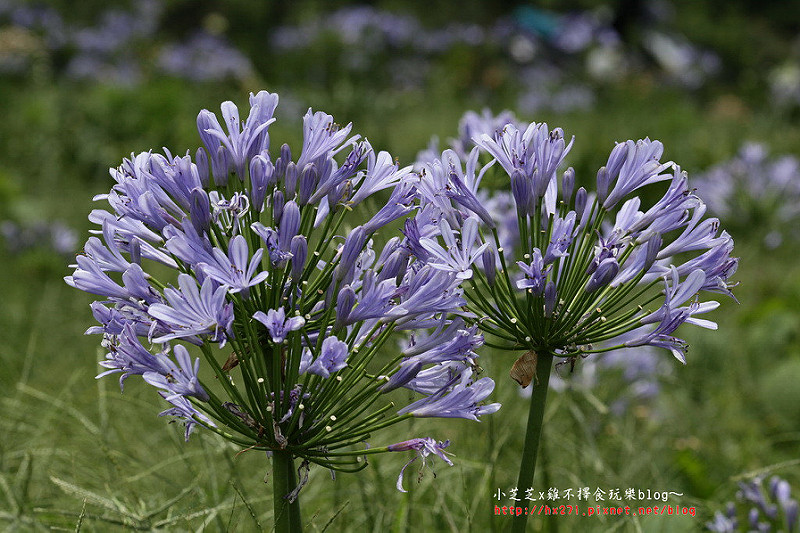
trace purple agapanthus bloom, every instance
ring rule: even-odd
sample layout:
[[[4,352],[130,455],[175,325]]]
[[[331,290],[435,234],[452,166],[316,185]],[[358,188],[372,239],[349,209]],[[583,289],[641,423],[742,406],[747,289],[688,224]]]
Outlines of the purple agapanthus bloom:
[[[308,111],[303,120],[303,148],[296,160],[289,145],[270,146],[269,131],[278,97],[263,91],[250,97],[250,110],[243,122],[233,102],[221,104],[221,118],[204,109],[196,120],[203,147],[175,158],[169,151],[134,154],[110,171],[114,183],[110,193],[95,197],[109,203],[109,210],[94,210],[89,219],[98,225],[66,282],[103,298],[91,306],[98,324],[86,332],[100,334],[107,351],[103,374],[120,374],[121,386],[130,375],[139,375],[173,406],[162,413],[185,421],[187,439],[194,426],[221,427],[218,433],[239,445],[266,450],[274,459],[289,446],[294,457],[332,469],[349,469],[355,456],[348,450],[369,438],[377,428],[406,420],[409,414],[376,412],[371,406],[385,390],[386,381],[366,372],[394,331],[410,332],[418,341],[382,372],[427,398],[414,404],[413,415],[476,418],[497,408],[477,405],[493,390],[492,381],[470,379],[483,338],[465,320],[471,318],[460,284],[471,262],[488,247],[480,242],[479,218],[489,227],[493,217],[475,191],[487,166],[477,171],[478,150],[472,151],[464,168],[455,151],[436,170],[445,177],[440,207],[460,205],[458,213],[446,216],[440,208],[416,208],[421,178],[351,132],[351,124],[340,127],[328,113]],[[352,206],[385,189],[389,200],[362,225],[348,219]],[[407,223],[407,239],[376,236],[375,242],[387,242],[381,251],[373,248],[373,234],[391,222],[414,215],[414,224]],[[216,378],[201,384],[199,363],[178,340],[199,345]],[[452,224],[451,249],[436,248],[434,238],[447,223]],[[447,445],[409,442],[395,449],[416,449],[423,457]],[[229,345],[232,353],[222,362],[210,344]],[[451,259],[448,267],[427,263],[429,256]],[[430,238],[433,254],[421,245]]]
[[[473,273],[471,267],[476,258],[480,256],[487,247],[487,243],[480,244],[478,232],[478,221],[471,217],[464,221],[461,231],[461,239],[458,243],[450,226],[446,220],[440,221],[440,229],[446,248],[439,245],[437,241],[422,238],[420,242],[423,247],[439,261],[430,263],[434,268],[455,273],[457,279],[470,279]]]
[[[464,418],[478,421],[479,416],[497,411],[500,407],[499,403],[484,405],[478,405],[494,390],[494,382],[491,378],[485,377],[473,382],[471,368],[466,368],[461,375],[454,378],[448,386],[444,387],[431,396],[421,399],[398,411],[399,414],[409,413],[414,416],[420,417]]]
[[[178,278],[179,290],[168,288],[164,290],[164,296],[168,304],[154,304],[149,307],[148,313],[170,329],[171,333],[154,339],[157,343],[179,338],[186,338],[191,341],[197,336],[209,335],[211,340],[224,345],[228,336],[233,319],[233,307],[231,303],[227,303],[225,297],[229,288],[224,285],[219,285],[208,277],[199,289],[196,280],[187,274],[181,274]]]
[[[257,285],[265,280],[269,274],[263,271],[256,274],[260,265],[263,249],[256,250],[251,259],[246,239],[241,235],[237,235],[229,242],[227,255],[218,248],[213,248],[214,263],[199,263],[205,274],[220,283],[229,286],[229,293],[241,292],[246,298],[250,287]]]
[[[170,370],[169,360],[165,352],[153,354],[142,345],[137,336],[135,328],[132,324],[127,323],[122,327],[122,331],[114,338],[113,342],[109,347],[109,351],[105,360],[98,363],[102,366],[109,369],[97,375],[97,379],[115,373],[121,373],[120,380],[120,388],[123,389],[125,380],[132,375],[142,375],[148,372],[155,372],[161,374],[167,374]]]
[[[271,308],[266,314],[262,311],[257,311],[253,316],[254,319],[262,323],[267,329],[273,342],[277,344],[282,343],[286,338],[289,332],[299,330],[305,323],[305,319],[299,316],[291,317],[287,319],[285,309],[282,307],[276,310]]]
[[[185,440],[188,442],[191,433],[196,425],[216,427],[216,424],[204,414],[196,409],[188,399],[182,396],[171,395],[167,392],[159,391],[159,395],[174,406],[159,413],[159,416],[171,416],[182,419],[186,427],[185,432]]]
[[[328,337],[323,342],[320,355],[311,363],[307,370],[309,373],[318,375],[324,378],[328,378],[333,373],[345,368],[348,365],[346,361],[349,354],[349,349],[347,344],[334,337]]]
[[[552,267],[545,265],[543,258],[539,249],[534,249],[530,264],[518,261],[517,264],[526,277],[517,281],[517,288],[522,289],[529,289],[532,293],[537,295],[543,293],[546,283],[546,279],[548,274]]]
[[[415,451],[416,455],[408,462],[403,466],[398,477],[396,485],[397,489],[402,492],[407,492],[403,487],[403,478],[406,468],[420,458],[422,459],[422,467],[425,467],[427,458],[432,454],[436,455],[446,463],[451,466],[453,465],[452,461],[448,458],[444,451],[450,444],[449,440],[442,442],[438,442],[434,439],[430,438],[417,438],[387,446],[388,450],[393,452],[408,451]]]
[[[227,129],[227,134],[222,128],[216,116],[208,111],[202,111],[198,117],[197,124],[199,133],[209,153],[212,158],[218,157],[218,150],[221,146],[228,154],[239,179],[243,179],[251,158],[263,151],[268,141],[267,127],[275,120],[272,116],[278,103],[278,95],[262,91],[255,95],[251,95],[250,100],[251,110],[243,125],[240,121],[238,109],[231,101],[224,102],[221,106],[222,116]]]
[[[188,351],[183,345],[174,345],[174,357],[178,364],[169,364],[167,373],[156,371],[148,371],[143,374],[143,379],[150,384],[172,394],[165,399],[169,400],[174,397],[187,396],[195,397],[204,402],[209,400],[208,394],[199,383],[198,376],[200,362],[199,358],[192,364]]]

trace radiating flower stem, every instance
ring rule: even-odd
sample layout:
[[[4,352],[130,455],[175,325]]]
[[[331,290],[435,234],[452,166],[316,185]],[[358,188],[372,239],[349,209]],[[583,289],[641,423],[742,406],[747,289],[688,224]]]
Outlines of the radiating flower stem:
[[[272,456],[273,484],[274,528],[275,533],[302,533],[302,527],[299,503],[299,497],[290,503],[287,497],[295,488],[297,483],[294,468],[294,462],[290,451],[274,451]]]
[[[524,491],[532,486],[536,466],[536,462],[543,425],[543,420],[549,381],[553,359],[553,354],[546,352],[538,354],[537,369],[530,402],[530,409],[517,486],[519,493],[524,495]],[[524,533],[526,529],[527,515],[523,513],[519,516],[514,517],[511,530],[514,533]]]

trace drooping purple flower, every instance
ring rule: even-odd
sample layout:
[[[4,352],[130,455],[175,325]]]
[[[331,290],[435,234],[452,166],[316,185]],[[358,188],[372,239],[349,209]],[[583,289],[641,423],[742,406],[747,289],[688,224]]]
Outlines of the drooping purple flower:
[[[189,396],[195,397],[202,401],[208,401],[209,397],[207,393],[199,383],[198,374],[200,361],[198,357],[193,364],[187,349],[181,345],[176,345],[173,350],[175,359],[178,364],[176,365],[169,360],[168,372],[148,371],[143,374],[143,379],[152,385],[172,394],[165,399],[169,400],[174,397]]]
[[[607,257],[600,262],[596,270],[592,273],[590,278],[583,289],[588,293],[594,292],[600,288],[607,286],[618,274],[620,267],[615,257]]]
[[[406,468],[418,459],[422,458],[422,467],[425,468],[427,457],[433,454],[440,458],[449,465],[453,465],[452,461],[448,458],[443,450],[450,445],[450,441],[438,442],[431,438],[417,438],[387,446],[388,450],[393,452],[408,451],[414,450],[416,454],[401,470],[396,485],[397,489],[402,492],[407,492],[403,487],[403,478]]]
[[[178,338],[186,338],[191,341],[194,336],[209,335],[211,340],[224,345],[229,334],[233,318],[233,306],[225,300],[228,289],[226,285],[219,285],[210,278],[206,278],[199,290],[195,278],[182,273],[178,277],[179,290],[168,288],[164,290],[164,297],[169,305],[157,303],[150,306],[147,313],[171,329],[171,333],[155,338],[156,343]]]
[[[286,318],[286,313],[283,307],[276,310],[271,308],[266,314],[262,311],[257,311],[253,316],[254,319],[262,323],[267,329],[274,343],[282,343],[285,339],[289,332],[299,330],[305,323],[305,319],[300,316]]]
[[[414,208],[412,204],[415,196],[415,189],[412,182],[405,179],[401,179],[400,183],[394,188],[385,206],[380,209],[363,227],[368,234],[374,232],[378,229],[410,213]]]
[[[159,391],[159,394],[166,400],[174,406],[159,413],[159,416],[171,416],[182,419],[186,427],[185,434],[185,439],[187,443],[195,425],[215,427],[217,425],[204,414],[196,409],[188,399],[182,396],[171,395],[167,392]]]
[[[109,346],[109,351],[106,355],[106,359],[98,363],[102,366],[109,369],[97,375],[98,379],[110,374],[121,373],[120,380],[120,387],[123,391],[125,380],[132,375],[142,375],[147,372],[168,373],[170,367],[166,351],[153,354],[142,345],[138,338],[136,330],[132,324],[126,322],[120,332]]]
[[[497,411],[500,407],[499,402],[483,406],[479,404],[494,390],[494,382],[491,378],[485,377],[473,382],[471,379],[472,369],[466,368],[458,378],[449,386],[443,388],[435,394],[417,401],[401,409],[398,414],[408,413],[416,417],[464,418],[477,421],[479,416]]]

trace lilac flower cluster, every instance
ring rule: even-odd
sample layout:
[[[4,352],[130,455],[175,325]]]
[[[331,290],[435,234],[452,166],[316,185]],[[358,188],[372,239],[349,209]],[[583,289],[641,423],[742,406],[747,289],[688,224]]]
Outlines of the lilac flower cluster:
[[[197,126],[203,145],[192,155],[146,152],[133,155],[110,172],[115,183],[110,192],[94,198],[109,203],[110,210],[97,208],[88,217],[98,226],[77,258],[74,273],[65,279],[69,285],[101,297],[91,308],[99,324],[87,332],[102,335],[107,352],[102,375],[120,373],[120,386],[131,375],[141,375],[172,407],[163,413],[185,421],[187,439],[194,426],[203,426],[244,447],[285,452],[332,469],[359,469],[358,455],[413,449],[424,459],[431,452],[449,462],[433,440],[418,440],[426,445],[346,450],[369,438],[374,431],[413,416],[474,419],[497,410],[500,404],[484,404],[495,385],[489,377],[476,378],[475,352],[484,338],[464,322],[466,301],[459,283],[468,275],[419,258],[410,239],[390,238],[381,249],[374,249],[373,236],[386,225],[413,213],[419,178],[409,167],[401,168],[387,152],[380,152],[324,112],[309,110],[303,118],[303,145],[298,154],[285,144],[275,149],[269,133],[279,96],[263,91],[250,96],[250,111],[243,120],[232,101],[221,104],[221,118],[206,109],[198,113]],[[347,217],[359,203],[375,204],[375,192],[387,192],[364,224],[351,226]],[[408,346],[387,358],[380,349],[396,330],[412,333]],[[397,409],[379,399],[401,386],[414,392],[418,399]],[[199,347],[208,374],[189,353],[190,344]],[[213,345],[234,351],[226,359]],[[475,259],[474,254],[457,258],[465,264]],[[439,253],[438,245],[430,241],[431,251]]]
[[[23,30],[32,37],[38,35],[47,50],[67,59],[64,71],[67,76],[75,79],[99,81],[124,85],[136,85],[148,74],[150,58],[156,56],[155,64],[160,73],[196,81],[204,81],[228,79],[244,79],[252,75],[253,70],[250,60],[237,50],[221,35],[212,35],[204,31],[197,32],[184,42],[163,42],[159,38],[164,12],[162,4],[153,0],[136,0],[129,10],[112,8],[99,14],[96,23],[89,25],[80,25],[66,22],[58,10],[49,6],[9,2],[0,7],[0,23],[4,18],[10,27]],[[7,59],[0,57],[0,69],[18,72],[25,69],[17,57]]]
[[[738,504],[729,502],[724,513],[719,511],[715,513],[714,519],[706,524],[706,529],[719,533],[725,533],[745,530],[750,531],[783,531],[790,532],[797,531],[800,526],[800,508],[797,500],[791,497],[791,487],[787,481],[777,476],[772,476],[765,492],[762,478],[756,478],[746,482],[739,482],[740,489],[737,493]],[[740,513],[746,516],[746,520],[741,520]]]
[[[764,234],[764,244],[770,248],[776,248],[788,237],[800,238],[800,234],[796,231],[787,235],[800,219],[800,159],[792,155],[769,157],[767,146],[755,143],[745,143],[735,157],[712,167],[699,175],[693,183],[711,211],[729,224],[743,230],[752,227],[759,227],[759,233]]]
[[[606,164],[598,171],[596,193],[577,187],[574,169],[558,172],[574,142],[561,131],[536,122],[522,127],[510,120],[503,128],[474,133],[472,140],[475,145],[465,159],[452,150],[445,150],[440,157],[420,164],[419,209],[413,219],[406,222],[405,233],[417,255],[433,267],[469,281],[473,289],[466,293],[470,310],[481,317],[480,328],[496,337],[498,346],[553,355],[574,362],[586,355],[626,347],[649,346],[666,348],[684,364],[688,345],[672,333],[685,322],[716,330],[716,323],[698,317],[718,307],[717,301],[700,301],[700,293],[713,292],[731,295],[729,277],[736,271],[737,259],[732,257],[733,240],[715,218],[705,218],[706,204],[689,188],[687,175],[671,162],[662,162],[663,145],[649,139],[616,143]],[[508,212],[491,213],[479,184],[489,171],[503,175],[508,181],[515,208],[512,238],[501,238],[499,228],[508,225]],[[660,200],[645,208],[636,193],[643,187],[662,182],[669,183]]]

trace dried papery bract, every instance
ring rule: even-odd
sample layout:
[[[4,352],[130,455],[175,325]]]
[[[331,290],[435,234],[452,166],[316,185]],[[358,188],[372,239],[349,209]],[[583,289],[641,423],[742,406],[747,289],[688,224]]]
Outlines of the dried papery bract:
[[[273,146],[268,132],[279,97],[263,91],[250,97],[250,110],[244,121],[231,101],[221,104],[221,120],[211,111],[201,110],[196,122],[203,145],[193,157],[147,152],[132,156],[110,172],[115,183],[110,192],[95,199],[107,201],[111,210],[97,209],[89,217],[97,226],[66,283],[101,297],[91,308],[100,325],[88,330],[101,335],[108,351],[101,375],[120,374],[120,384],[138,374],[172,406],[160,414],[184,421],[186,440],[197,425],[250,450],[264,450],[271,456],[276,531],[297,531],[301,526],[297,496],[305,481],[298,482],[293,460],[299,459],[303,473],[311,463],[338,471],[358,471],[367,465],[362,456],[395,451],[415,451],[424,461],[432,453],[452,465],[442,450],[449,444],[423,437],[388,446],[371,445],[373,433],[410,417],[458,417],[472,420],[497,410],[500,404],[485,404],[495,382],[472,372],[483,337],[461,319],[466,301],[459,283],[466,277],[419,260],[408,241],[389,237],[381,250],[373,250],[373,237],[388,224],[413,214],[418,178],[409,167],[401,168],[387,152],[374,153],[371,145],[326,113],[309,111],[303,118],[303,144],[298,156],[288,145]],[[352,207],[386,190],[389,198],[362,225],[356,224]],[[377,355],[397,330],[411,337],[401,354]],[[383,398],[400,386],[414,391],[418,396],[406,406],[399,394],[392,402]],[[204,362],[189,354],[193,344]],[[465,266],[472,256],[457,256]],[[402,489],[403,466],[397,484]]]
[[[419,208],[414,219],[406,224],[405,233],[413,249],[424,248],[418,257],[434,268],[460,275],[469,286],[465,296],[480,328],[491,336],[486,344],[502,349],[524,352],[512,366],[510,376],[523,387],[533,383],[529,421],[518,486],[519,491],[531,487],[550,372],[555,358],[574,364],[590,354],[640,346],[665,347],[684,364],[688,345],[672,333],[684,322],[715,330],[716,323],[698,316],[717,308],[717,301],[701,301],[701,295],[714,292],[732,296],[729,278],[736,270],[737,259],[732,257],[733,241],[715,218],[706,218],[706,206],[689,185],[687,174],[672,162],[662,162],[663,147],[660,142],[647,139],[617,143],[598,173],[595,193],[576,186],[575,170],[562,168],[574,141],[559,128],[551,130],[543,123],[521,124],[505,113],[485,131],[473,130],[471,150],[460,158],[449,149],[436,156],[427,151],[420,167]],[[489,193],[478,187],[484,174],[496,173],[507,178],[508,189]],[[637,194],[643,187],[662,189],[663,197],[646,208]],[[515,518],[515,530],[524,531],[525,516]]]

